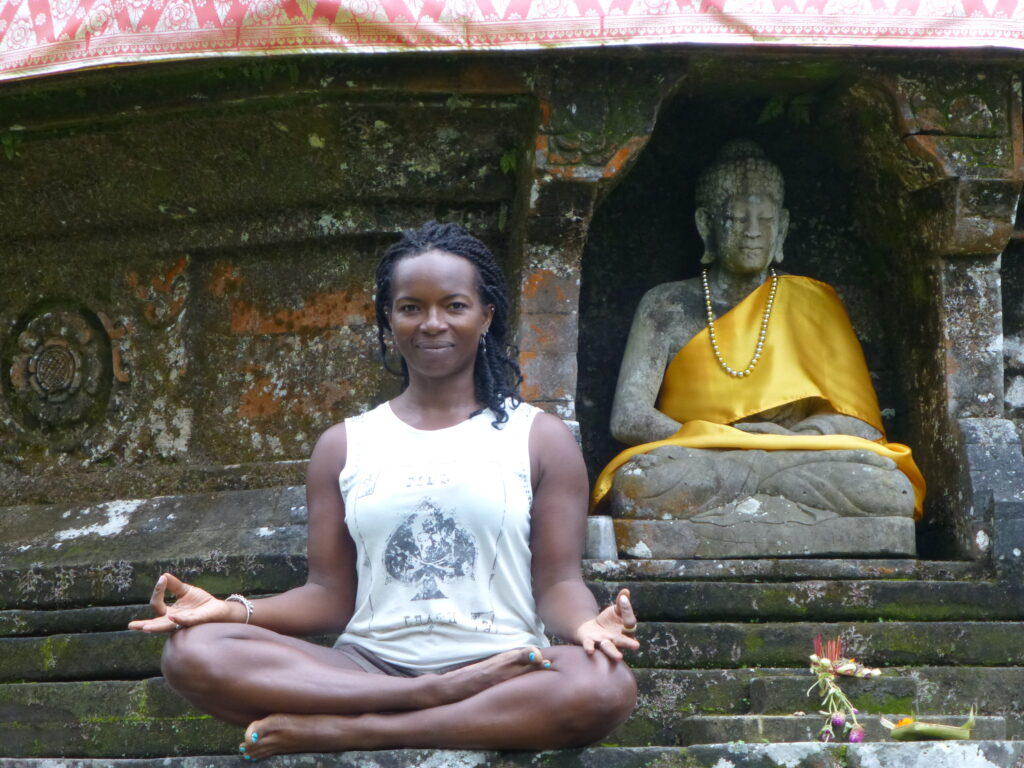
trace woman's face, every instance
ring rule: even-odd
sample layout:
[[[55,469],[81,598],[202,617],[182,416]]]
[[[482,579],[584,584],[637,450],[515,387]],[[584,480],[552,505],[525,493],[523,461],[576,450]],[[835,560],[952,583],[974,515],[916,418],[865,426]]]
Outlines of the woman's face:
[[[406,362],[411,376],[421,375],[433,378],[451,377],[467,371],[472,372],[480,340],[489,327],[493,316],[494,306],[483,304],[479,292],[479,279],[476,268],[468,259],[439,250],[430,251],[402,259],[395,265],[392,280],[392,299],[388,314],[397,349]]]

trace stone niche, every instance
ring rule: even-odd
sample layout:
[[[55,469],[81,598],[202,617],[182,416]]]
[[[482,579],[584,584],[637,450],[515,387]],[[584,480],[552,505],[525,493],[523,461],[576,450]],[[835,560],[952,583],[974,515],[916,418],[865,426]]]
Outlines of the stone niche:
[[[1002,302],[1006,302],[1007,417],[1024,415],[1024,363],[1018,361],[1022,310],[1019,300],[1020,268],[1014,259],[1021,245],[1012,228],[1024,169],[1021,160],[1021,104],[1010,73],[994,67],[884,62],[761,58],[757,63],[696,58],[671,99],[665,100],[650,141],[633,168],[596,209],[584,254],[581,292],[579,414],[588,466],[596,472],[623,447],[609,436],[608,417],[631,316],[645,290],[660,283],[698,276],[702,245],[693,222],[695,178],[725,141],[733,137],[752,137],[783,170],[791,219],[783,269],[832,283],[844,301],[864,349],[890,440],[910,444],[930,486],[924,519],[916,529],[919,556],[1016,560],[1008,547],[1020,524],[1020,446],[1003,416]],[[622,526],[619,545],[629,553],[632,540]],[[1000,270],[1005,276],[1000,299]]]

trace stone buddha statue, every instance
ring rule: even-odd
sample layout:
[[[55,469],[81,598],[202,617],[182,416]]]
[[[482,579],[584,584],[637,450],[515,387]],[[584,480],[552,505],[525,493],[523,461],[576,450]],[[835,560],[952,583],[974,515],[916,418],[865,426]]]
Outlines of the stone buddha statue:
[[[635,314],[620,371],[611,417],[612,436],[630,446],[601,473],[595,488],[595,505],[606,505],[614,518],[620,549],[630,556],[670,558],[829,555],[914,555],[914,520],[920,513],[925,484],[906,446],[887,442],[864,357],[843,306],[831,286],[809,278],[787,275],[772,266],[781,262],[790,214],[783,206],[784,182],[780,171],[754,143],[740,139],[727,145],[697,183],[695,222],[705,245],[701,277],[656,286],[645,294]]]

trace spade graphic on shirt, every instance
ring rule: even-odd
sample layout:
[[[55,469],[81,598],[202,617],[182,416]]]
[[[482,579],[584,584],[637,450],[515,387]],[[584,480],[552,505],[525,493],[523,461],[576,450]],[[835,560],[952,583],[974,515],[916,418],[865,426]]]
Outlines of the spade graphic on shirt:
[[[426,498],[390,536],[385,547],[383,558],[387,573],[393,578],[404,583],[419,585],[413,600],[428,600],[448,597],[441,589],[442,584],[461,578],[472,578],[477,551],[477,547],[470,533],[458,525],[454,517]]]

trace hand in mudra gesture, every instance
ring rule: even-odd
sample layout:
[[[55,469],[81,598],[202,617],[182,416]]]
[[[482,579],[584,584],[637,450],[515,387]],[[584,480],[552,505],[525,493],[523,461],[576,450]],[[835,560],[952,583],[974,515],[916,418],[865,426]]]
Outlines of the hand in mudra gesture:
[[[217,598],[200,588],[183,582],[171,574],[165,573],[158,579],[149,602],[156,617],[149,619],[136,620],[129,623],[129,629],[152,633],[167,632],[182,628],[210,622],[228,622],[236,620],[236,614],[238,607]],[[174,602],[168,606],[165,597],[168,591],[175,597]]]
[[[632,608],[629,589],[621,589],[612,605],[607,606],[597,617],[582,624],[576,631],[576,640],[589,655],[599,651],[616,661],[623,659],[622,649],[637,650],[641,646],[634,636],[637,624],[637,619]]]

